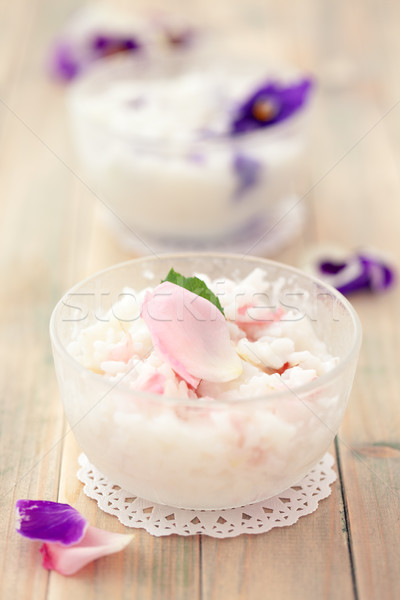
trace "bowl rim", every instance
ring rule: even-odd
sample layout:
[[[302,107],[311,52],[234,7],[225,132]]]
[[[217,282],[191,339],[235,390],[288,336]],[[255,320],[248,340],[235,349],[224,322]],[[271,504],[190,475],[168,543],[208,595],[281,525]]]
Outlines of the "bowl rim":
[[[299,397],[314,392],[335,379],[359,353],[362,339],[362,328],[360,319],[355,309],[345,296],[329,284],[314,276],[298,268],[273,260],[252,255],[235,254],[218,252],[176,252],[158,255],[148,255],[131,259],[115,264],[96,272],[81,280],[65,292],[53,309],[50,320],[49,329],[54,358],[55,350],[76,370],[92,380],[98,385],[103,385],[107,390],[107,394],[117,387],[121,393],[127,394],[149,400],[154,403],[190,405],[190,408],[231,406],[256,403],[267,403],[292,396],[302,399]],[[345,356],[330,370],[309,382],[295,387],[269,392],[261,396],[251,397],[240,397],[228,400],[210,399],[206,400],[202,398],[194,399],[168,396],[133,389],[123,381],[125,374],[116,382],[112,382],[106,379],[100,374],[92,371],[83,365],[68,352],[66,346],[61,342],[57,329],[57,318],[66,298],[84,285],[114,270],[125,268],[132,265],[153,260],[170,260],[175,258],[180,259],[200,258],[242,260],[249,262],[254,262],[256,266],[262,267],[262,264],[281,269],[291,274],[303,277],[327,290],[332,296],[344,306],[351,319],[354,330],[352,344]]]

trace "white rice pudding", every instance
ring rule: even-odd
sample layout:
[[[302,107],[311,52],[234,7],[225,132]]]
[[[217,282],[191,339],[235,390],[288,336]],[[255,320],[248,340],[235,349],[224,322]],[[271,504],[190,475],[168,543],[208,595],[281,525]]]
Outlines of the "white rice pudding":
[[[276,303],[285,282],[283,278],[272,284],[265,280],[265,273],[257,268],[239,284],[229,280],[210,281],[205,275],[197,275],[218,295],[228,323],[230,340],[242,363],[242,374],[233,381],[214,383],[202,379],[196,390],[176,373],[154,345],[149,329],[140,315],[143,302],[150,288],[139,291],[125,288],[114,307],[95,324],[82,329],[67,350],[77,361],[110,383],[113,389],[113,400],[104,398],[87,417],[93,423],[79,442],[91,461],[113,481],[134,494],[162,503],[189,508],[216,508],[242,505],[260,500],[280,492],[301,479],[323,454],[331,442],[345,410],[335,389],[327,388],[299,394],[295,390],[332,370],[338,362],[316,336],[309,318],[299,318],[299,311],[279,308]],[[266,307],[266,296],[274,305]]]
[[[234,111],[257,89],[266,81],[297,82],[300,76],[283,77],[263,66],[218,64],[210,60],[205,67],[194,63],[174,65],[114,58],[99,65],[71,87],[69,101],[76,147],[90,183],[103,200],[120,218],[111,220],[122,243],[133,248],[140,246],[141,237],[155,249],[220,247],[247,250],[250,242],[257,239],[290,208],[296,204],[298,181],[304,144],[304,109],[284,121],[244,135],[230,136],[230,125]],[[272,238],[277,236],[294,235],[299,214],[292,211],[291,217],[270,233],[266,242],[273,247]]]

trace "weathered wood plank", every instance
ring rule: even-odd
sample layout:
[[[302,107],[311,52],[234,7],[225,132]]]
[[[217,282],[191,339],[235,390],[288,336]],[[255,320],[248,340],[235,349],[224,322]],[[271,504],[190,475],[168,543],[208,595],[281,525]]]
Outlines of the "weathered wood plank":
[[[205,598],[216,600],[220,598],[255,600],[265,597],[272,598],[297,598],[307,600],[336,599],[352,600],[354,597],[347,535],[342,503],[340,481],[332,485],[332,496],[321,502],[317,511],[310,515],[303,517],[293,526],[274,529],[265,534],[244,536],[237,538],[222,540],[215,540],[208,538],[202,539],[203,561],[203,586]]]
[[[358,372],[352,396],[338,443],[357,587],[360,598],[375,598],[394,599],[400,596],[400,582],[397,571],[400,555],[398,542],[400,531],[398,516],[399,504],[399,456],[397,450],[400,438],[400,417],[398,408],[399,386],[398,370],[399,358],[399,289],[381,296],[355,297],[353,301],[362,321],[364,337]],[[351,148],[357,140],[362,140],[319,185],[319,201],[316,205],[319,240],[336,242],[350,249],[365,246],[387,253],[394,260],[400,255],[399,240],[400,211],[398,201],[400,189],[397,165],[388,139],[385,119],[379,122],[383,114],[377,109],[372,95],[366,95],[365,88],[344,92],[334,100],[325,99],[325,122],[320,128],[327,141],[315,162],[315,170],[320,169],[337,155],[339,146]],[[340,121],[347,123],[347,127],[339,129]],[[336,125],[328,133],[328,122]]]
[[[56,573],[51,573],[47,600],[62,600],[74,597],[97,600],[106,597],[117,597],[123,599],[140,598],[144,600],[163,600],[167,591],[169,597],[179,600],[200,598],[199,558],[200,550],[200,541],[198,536],[183,538],[174,535],[165,538],[156,538],[144,531],[128,528],[120,524],[116,517],[104,513],[97,508],[96,502],[86,497],[83,491],[83,486],[76,477],[78,466],[77,460],[80,450],[72,434],[68,434],[65,439],[60,476],[60,487],[58,501],[67,502],[79,509],[93,525],[112,531],[134,535],[133,541],[123,552],[104,558],[100,561],[87,566],[75,577],[67,580]]]
[[[0,597],[5,598],[37,599],[46,597],[49,574],[40,565],[39,544],[30,543],[16,534],[14,505],[17,498],[57,499],[64,420],[62,407],[55,399],[57,392],[48,334],[48,326],[51,310],[68,283],[69,275],[75,280],[78,275],[76,255],[85,256],[85,238],[79,236],[71,252],[71,239],[76,238],[79,231],[76,194],[74,200],[74,183],[69,174],[46,145],[46,139],[58,144],[58,149],[65,148],[64,133],[59,125],[63,119],[62,108],[56,94],[51,95],[46,88],[37,86],[37,79],[30,79],[31,67],[35,64],[35,74],[42,70],[38,45],[34,43],[42,28],[36,17],[36,3],[14,2],[1,7],[1,24],[4,34],[0,36],[2,49],[0,63],[1,95],[9,107],[1,104],[0,195],[2,218],[0,222],[0,266],[1,272],[0,319],[1,343],[0,424],[1,486],[0,534],[2,551],[0,555]]]

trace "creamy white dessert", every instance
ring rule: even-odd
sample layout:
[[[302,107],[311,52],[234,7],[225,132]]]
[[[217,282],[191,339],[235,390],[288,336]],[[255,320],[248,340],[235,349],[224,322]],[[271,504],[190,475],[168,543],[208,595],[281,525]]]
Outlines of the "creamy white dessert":
[[[98,379],[109,384],[103,399],[99,397],[74,430],[90,460],[114,482],[137,495],[162,503],[189,508],[220,508],[255,502],[280,492],[301,479],[327,449],[342,419],[345,403],[335,384],[325,377],[338,363],[315,333],[310,317],[297,309],[283,308],[285,278],[269,283],[262,269],[256,269],[239,283],[226,279],[211,281],[205,275],[198,275],[218,297],[225,315],[209,301],[202,299],[200,313],[195,300],[181,288],[183,305],[177,304],[172,340],[162,339],[169,317],[162,303],[170,301],[168,283],[138,291],[126,288],[112,308],[94,324],[82,328],[67,350],[84,368],[97,374]],[[198,331],[198,337],[185,338],[187,331]],[[211,360],[200,346],[207,348],[209,341]],[[199,376],[199,371],[210,375],[210,380]],[[320,387],[311,384],[320,378],[322,382]],[[79,426],[84,427],[84,434],[79,436]],[[79,397],[70,400],[71,405],[79,401]],[[194,355],[198,363],[189,362]],[[304,291],[306,303],[309,295]]]
[[[69,97],[69,104],[76,147],[89,181],[101,198],[118,216],[119,227],[117,232],[123,242],[134,247],[143,239],[155,249],[216,247],[245,248],[279,221],[280,216],[296,203],[298,178],[304,142],[304,106],[299,106],[293,115],[265,127],[262,119],[269,117],[267,112],[259,111],[261,127],[245,133],[231,130],[235,115],[246,100],[265,84],[278,82],[281,87],[298,85],[299,76],[284,77],[262,65],[242,65],[209,60],[203,64],[194,60],[186,61],[180,56],[175,60],[158,61],[121,58],[103,62],[72,86]],[[285,110],[286,96],[267,97],[269,109],[273,111]],[[283,235],[283,224],[268,235],[270,239]],[[285,227],[293,227],[293,220],[286,219]]]

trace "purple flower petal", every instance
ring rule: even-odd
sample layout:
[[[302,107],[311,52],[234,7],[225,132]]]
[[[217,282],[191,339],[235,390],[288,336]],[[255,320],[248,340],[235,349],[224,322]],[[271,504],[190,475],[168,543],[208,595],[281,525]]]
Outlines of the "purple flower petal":
[[[35,540],[40,540],[46,542],[58,542],[63,545],[67,546],[78,543],[84,536],[88,523],[84,517],[75,509],[69,505],[50,501],[31,500],[19,499],[16,504],[17,519],[16,524],[16,530],[23,536]]]
[[[344,260],[336,261],[333,259],[325,258],[316,263],[317,273],[344,295],[348,295],[354,292],[359,291],[380,292],[385,290],[392,286],[395,280],[394,270],[381,258],[370,254],[360,253],[349,257]]]
[[[308,101],[313,85],[312,79],[306,78],[294,84],[286,85],[273,81],[265,83],[250,95],[238,109],[232,120],[230,135],[237,135],[273,125],[290,117],[302,108]]]
[[[94,36],[87,44],[93,49],[96,58],[100,58],[121,52],[130,52],[140,50],[142,45],[137,39],[132,36],[128,37],[122,37],[117,34],[111,35],[106,35],[101,33]]]
[[[134,36],[124,37],[117,33],[113,34],[104,34],[99,32],[88,35],[84,38],[74,40],[72,36],[64,39],[60,39],[53,47],[50,58],[50,70],[52,75],[57,78],[68,81],[73,79],[92,63],[97,60],[115,54],[124,52],[135,53],[141,50],[142,44]]]
[[[234,194],[235,200],[241,199],[247,191],[257,184],[261,170],[261,163],[257,160],[249,156],[242,154],[236,154],[233,159],[233,164],[232,162],[233,169],[238,178],[238,184]]]
[[[375,257],[362,255],[360,253],[359,258],[369,276],[368,286],[371,291],[378,292],[383,291],[392,286],[395,281],[395,276],[393,268],[390,267],[381,260]]]
[[[332,262],[328,260],[329,261],[324,261],[319,264],[319,268],[320,268],[322,274],[331,275],[335,275],[344,269],[345,269],[347,263],[345,262]]]
[[[55,77],[66,80],[70,80],[76,77],[80,71],[81,68],[76,59],[71,45],[62,41],[55,45],[51,57],[50,68],[51,74]]]

